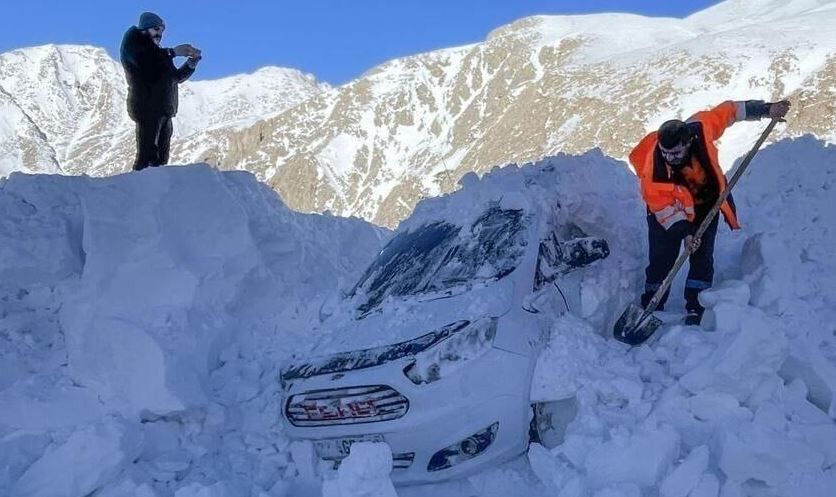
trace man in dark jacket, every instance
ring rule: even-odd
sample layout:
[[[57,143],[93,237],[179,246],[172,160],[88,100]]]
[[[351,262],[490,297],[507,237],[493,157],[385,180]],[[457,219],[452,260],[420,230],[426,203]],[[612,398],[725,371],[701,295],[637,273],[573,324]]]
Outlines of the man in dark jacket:
[[[178,108],[178,84],[192,76],[201,57],[201,51],[188,44],[184,44],[171,48],[160,47],[162,35],[165,29],[164,21],[155,13],[145,12],[140,17],[138,25],[129,27],[123,38],[120,50],[121,62],[125,70],[128,87],[127,103],[129,116],[136,124],[137,155],[132,169],[137,170],[168,163],[172,125],[171,120]],[[177,56],[187,56],[187,61],[177,69],[172,60]]]

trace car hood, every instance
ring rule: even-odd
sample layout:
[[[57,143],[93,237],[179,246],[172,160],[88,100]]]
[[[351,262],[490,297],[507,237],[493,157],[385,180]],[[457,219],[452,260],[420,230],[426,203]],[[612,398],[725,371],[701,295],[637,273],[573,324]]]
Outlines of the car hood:
[[[312,350],[313,358],[302,361],[295,361],[283,369],[282,375],[285,380],[373,366],[419,352],[429,347],[470,323],[483,318],[502,316],[510,310],[514,300],[515,285],[512,278],[507,277],[499,281],[478,285],[463,293],[449,296],[439,295],[395,300],[384,303],[379,309],[359,319],[334,320],[335,326],[328,331],[326,337]]]

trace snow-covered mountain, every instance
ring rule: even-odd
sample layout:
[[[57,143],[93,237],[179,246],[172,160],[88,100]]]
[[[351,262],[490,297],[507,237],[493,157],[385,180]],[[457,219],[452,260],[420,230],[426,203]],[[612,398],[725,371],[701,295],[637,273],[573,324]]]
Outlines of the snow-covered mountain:
[[[794,104],[786,130],[769,141],[808,132],[828,141],[836,138],[836,117],[831,104],[836,78],[836,0],[729,0],[684,19],[650,18],[625,14],[529,17],[494,30],[484,42],[397,59],[374,68],[355,81],[329,89],[298,73],[276,70],[214,82],[190,83],[183,90],[172,153],[172,163],[209,162],[225,169],[248,169],[279,192],[290,207],[303,211],[358,215],[379,224],[392,226],[408,214],[419,199],[452,190],[467,171],[482,173],[496,165],[533,160],[559,152],[580,153],[597,146],[610,156],[623,158],[643,133],[671,117],[682,116],[727,99],[791,99]],[[100,50],[89,48],[58,49],[49,47],[11,52],[0,59],[0,103],[4,108],[0,145],[5,152],[0,172],[16,169],[101,175],[126,170],[134,152],[132,129],[123,112],[122,83],[98,83],[101,79],[121,81],[121,70]],[[763,124],[747,123],[736,126],[722,139],[721,158],[727,167],[750,146]],[[269,78],[278,71],[286,78]]]
[[[71,174],[107,175],[128,170],[135,152],[134,125],[126,113],[126,86],[123,68],[102,49],[86,46],[48,45],[11,51],[0,55],[0,104],[3,110],[0,120],[0,176],[15,170],[35,172],[60,172]],[[327,85],[317,83],[312,76],[288,69],[267,67],[250,74],[209,81],[186,82],[181,88],[182,100],[175,126],[175,142],[198,131],[221,128],[237,129],[277,114],[327,89]]]
[[[597,146],[613,157],[623,157],[645,132],[671,117],[682,116],[728,99],[790,99],[795,103],[784,136],[811,133],[829,141],[836,137],[836,118],[829,103],[836,80],[836,33],[830,28],[836,20],[836,1],[727,1],[686,19],[652,18],[621,14],[530,17],[495,30],[484,42],[391,61],[373,69],[359,79],[319,95],[278,116],[231,135],[210,132],[193,142],[180,142],[175,149],[189,159],[208,159],[224,167],[249,169],[276,188],[290,205],[302,210],[357,214],[381,224],[392,225],[409,213],[418,199],[453,189],[458,178],[469,171],[483,172],[508,161],[524,162],[558,152],[578,153]],[[722,161],[728,166],[749,147],[763,125],[746,123],[729,132],[721,146]]]

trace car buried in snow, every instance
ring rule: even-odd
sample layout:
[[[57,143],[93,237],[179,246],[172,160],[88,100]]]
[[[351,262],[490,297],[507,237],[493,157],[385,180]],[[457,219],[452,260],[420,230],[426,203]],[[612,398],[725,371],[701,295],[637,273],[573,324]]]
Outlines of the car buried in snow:
[[[316,456],[337,465],[349,453],[351,444],[360,441],[387,442],[393,453],[392,481],[403,484],[431,482],[463,476],[525,452],[531,437],[543,435],[538,430],[549,426],[548,419],[538,419],[539,410],[529,402],[530,385],[537,355],[547,337],[548,319],[535,306],[539,294],[556,291],[551,282],[610,254],[606,240],[587,236],[576,226],[555,226],[554,216],[521,208],[506,208],[493,201],[462,225],[441,218],[397,231],[345,298],[342,325],[329,334],[336,340],[327,349],[337,352],[288,365],[281,370],[282,412],[290,439],[312,441]]]

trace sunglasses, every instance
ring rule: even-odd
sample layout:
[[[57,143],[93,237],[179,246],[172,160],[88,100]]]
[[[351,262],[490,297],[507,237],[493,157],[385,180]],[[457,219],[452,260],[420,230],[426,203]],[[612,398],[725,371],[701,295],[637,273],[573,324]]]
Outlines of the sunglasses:
[[[680,144],[672,148],[666,148],[660,145],[659,144],[659,149],[664,159],[669,163],[674,164],[678,164],[684,161],[687,157],[689,153],[691,145],[691,139],[688,142]]]

